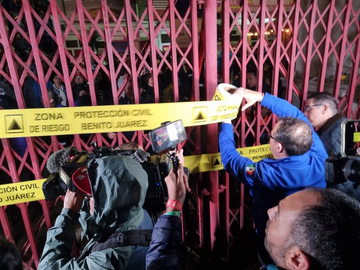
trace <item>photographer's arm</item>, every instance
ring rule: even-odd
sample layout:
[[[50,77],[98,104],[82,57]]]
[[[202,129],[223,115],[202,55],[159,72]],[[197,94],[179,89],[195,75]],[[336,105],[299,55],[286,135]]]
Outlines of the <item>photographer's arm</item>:
[[[68,190],[64,199],[64,207],[57,218],[53,227],[48,230],[46,242],[43,251],[38,267],[38,269],[54,269],[53,267],[60,269],[66,265],[70,261],[74,259],[72,252],[75,239],[75,225],[80,214],[78,214],[84,195],[82,192],[72,192]]]
[[[183,252],[180,212],[186,195],[186,191],[190,191],[188,183],[188,178],[184,171],[184,160],[182,150],[176,153],[179,158],[179,168],[178,166],[177,176],[172,169],[169,174],[165,179],[168,191],[169,200],[164,214],[158,218],[153,230],[152,238],[146,258],[146,266],[148,270],[153,269],[161,270],[162,269],[182,269],[181,264],[184,260],[181,259]]]

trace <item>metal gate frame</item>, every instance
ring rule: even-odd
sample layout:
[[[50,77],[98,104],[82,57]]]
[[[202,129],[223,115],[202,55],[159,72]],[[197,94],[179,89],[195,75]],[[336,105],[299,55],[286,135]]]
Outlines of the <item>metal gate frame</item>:
[[[158,74],[165,65],[172,71],[173,102],[179,102],[178,72],[186,62],[192,72],[192,101],[211,100],[218,82],[216,78],[217,69],[218,33],[213,30],[218,28],[217,13],[221,13],[221,49],[224,55],[232,56],[222,58],[222,81],[231,83],[230,67],[237,65],[241,72],[241,83],[246,86],[246,70],[249,63],[254,62],[258,70],[258,87],[262,87],[265,61],[272,64],[272,93],[277,96],[281,78],[286,82],[286,98],[290,103],[299,100],[299,107],[303,108],[310,86],[310,80],[314,75],[311,66],[319,62],[321,67],[316,74],[318,91],[323,91],[328,85],[327,67],[330,58],[336,63],[331,88],[343,111],[350,118],[359,118],[359,96],[360,76],[358,71],[360,59],[360,10],[355,0],[344,1],[340,8],[335,0],[320,4],[318,0],[310,1],[278,1],[276,5],[267,6],[265,1],[240,1],[234,0],[212,1],[191,0],[183,13],[177,10],[182,1],[170,0],[167,9],[160,13],[155,8],[152,0],[147,0],[147,8],[138,14],[129,0],[124,0],[124,7],[116,16],[105,0],[101,0],[101,7],[95,17],[91,16],[81,0],[76,0],[76,9],[67,17],[57,5],[56,0],[50,0],[49,5],[43,14],[39,14],[32,6],[30,0],[23,0],[17,17],[13,17],[4,7],[0,5],[0,43],[4,52],[0,55],[0,76],[12,85],[19,110],[26,108],[23,92],[26,77],[31,76],[39,83],[45,107],[49,107],[46,84],[53,72],[61,77],[67,90],[70,106],[74,106],[71,83],[77,72],[81,72],[89,82],[92,105],[97,105],[94,84],[96,75],[102,70],[110,80],[114,105],[125,88],[125,84],[118,88],[116,82],[121,69],[125,68],[133,78],[138,78],[145,66],[153,71],[155,102],[160,102]],[[230,190],[229,177],[226,173],[211,172],[194,174],[191,178],[193,200],[189,200],[189,211],[195,211],[198,219],[192,224],[188,218],[183,219],[184,238],[197,237],[195,250],[201,250],[202,261],[206,262],[218,257],[227,260],[234,241],[234,233],[243,227],[245,211],[245,190],[239,185],[240,199],[236,208],[230,207],[234,199]],[[7,239],[22,247],[24,262],[29,269],[36,269],[41,253],[43,241],[41,237],[52,224],[51,209],[62,202],[58,199],[53,202],[42,201],[18,204],[14,206],[0,207],[0,220],[3,233]],[[51,154],[62,147],[55,135],[48,138],[26,138],[27,148],[22,156],[13,149],[11,139],[1,139],[0,163],[2,182],[7,183],[45,178],[46,172],[46,161]],[[188,137],[184,149],[190,155],[218,152],[218,126],[214,124],[204,127],[192,127],[187,129]],[[255,134],[255,143],[260,144],[260,135],[274,125],[276,120],[272,115],[267,121],[262,118],[258,106],[257,117],[250,123],[242,112],[234,126],[234,131],[240,147],[245,147],[245,138],[251,133]],[[23,60],[12,48],[17,32],[32,47],[27,58]],[[99,146],[105,145],[114,146],[128,140],[120,131],[113,140],[108,141],[100,134],[94,134],[89,140],[96,140]],[[65,41],[71,33],[83,44],[79,56],[73,56],[65,46]],[[97,56],[88,43],[96,30],[105,42],[104,52]],[[129,45],[123,55],[118,53],[112,44],[116,32],[122,32]],[[243,37],[247,37],[250,31],[255,31],[259,37],[254,46],[250,46],[247,38],[242,38],[235,44],[229,40],[234,29]],[[169,49],[163,53],[154,42],[161,30],[166,32],[171,41]],[[55,43],[56,49],[53,55],[46,54],[38,47],[44,35]],[[350,59],[352,69],[348,72],[347,89],[345,95],[341,95],[344,59]],[[16,219],[13,214],[18,210],[22,220],[20,227],[25,229],[26,237],[11,229]],[[131,138],[147,149],[151,143],[141,130]],[[78,149],[89,150],[88,142],[81,139],[79,135],[74,135],[73,143]],[[181,35],[186,35],[190,41],[186,49],[176,43]],[[269,42],[265,33],[271,27],[276,33],[274,40]],[[282,39],[282,28],[288,28],[292,34],[286,42]],[[140,48],[138,40],[139,35],[146,37],[146,44]],[[220,236],[224,238],[223,247],[219,249],[215,247]],[[296,81],[296,74],[299,70],[303,76],[301,83]],[[34,208],[41,209],[41,216],[33,215]],[[139,93],[135,90],[135,101],[139,104]],[[333,32],[339,33],[336,41],[332,39]],[[133,80],[134,89],[138,89],[137,80]],[[205,85],[203,93],[201,86],[202,79]],[[31,64],[35,65],[37,73],[31,68]],[[91,68],[92,62],[96,64],[95,70]],[[104,25],[104,29],[98,28],[100,23]],[[325,34],[319,39],[319,31]],[[201,138],[213,138],[206,142]],[[200,19],[201,29],[197,28]]]

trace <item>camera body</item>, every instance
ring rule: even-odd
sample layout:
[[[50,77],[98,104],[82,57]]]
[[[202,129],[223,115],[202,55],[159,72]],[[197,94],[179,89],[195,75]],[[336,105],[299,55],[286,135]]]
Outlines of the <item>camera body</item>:
[[[73,154],[61,165],[58,173],[52,173],[43,184],[43,191],[46,200],[53,200],[62,195],[66,194],[67,189],[68,189],[74,192],[78,189],[71,178],[77,170],[85,166],[91,159],[107,156],[126,156],[139,162],[147,173],[149,185],[144,205],[144,208],[148,208],[154,210],[163,210],[167,197],[167,191],[164,178],[169,174],[171,165],[170,160],[166,157],[161,156],[151,159],[150,154],[141,149],[136,150],[116,150],[109,147],[101,147],[99,148],[95,148],[94,151],[89,153],[75,150]]]
[[[174,151],[177,144],[186,139],[186,133],[181,120],[170,122],[163,123],[161,127],[157,128],[150,132],[150,139],[153,149],[158,155],[151,157],[149,153],[141,149],[135,150],[117,150],[110,147],[99,147],[93,142],[93,152],[78,151],[74,148],[61,152],[53,158],[52,162],[54,169],[48,169],[52,172],[43,185],[43,192],[46,200],[53,200],[62,195],[66,194],[67,189],[75,192],[77,188],[72,179],[75,172],[82,168],[86,168],[86,164],[93,159],[108,156],[126,156],[139,162],[147,173],[149,185],[144,204],[144,208],[154,211],[160,211],[164,210],[167,199],[167,191],[165,181],[165,177],[169,174],[172,164],[175,172],[179,161]],[[166,152],[168,154],[160,154]]]
[[[340,157],[329,157],[325,163],[326,181],[333,184],[342,183],[346,181],[360,182],[360,120],[346,120],[341,123],[341,144]]]

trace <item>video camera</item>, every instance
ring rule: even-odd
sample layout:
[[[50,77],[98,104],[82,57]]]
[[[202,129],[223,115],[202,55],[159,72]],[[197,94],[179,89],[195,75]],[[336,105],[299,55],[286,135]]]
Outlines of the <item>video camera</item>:
[[[348,180],[360,184],[360,120],[346,120],[341,123],[341,144],[340,157],[329,157],[325,163],[326,181],[334,184],[338,183],[342,183]]]
[[[154,210],[152,211],[163,210],[167,199],[167,190],[164,178],[168,175],[172,164],[177,169],[178,159],[173,151],[180,142],[186,140],[186,133],[181,120],[173,122],[169,122],[163,123],[160,127],[153,130],[149,133],[150,141],[154,151],[160,155],[152,156],[142,149],[132,150],[117,150],[110,147],[97,147],[96,143],[92,144],[93,148],[93,152],[79,151],[73,147],[66,148],[56,152],[51,155],[47,163],[47,168],[51,174],[44,183],[42,188],[46,200],[53,200],[62,195],[66,194],[67,189],[75,192],[77,188],[73,178],[81,170],[85,170],[87,164],[91,159],[107,156],[126,156],[139,162],[147,173],[149,184],[144,205],[144,208]],[[87,177],[85,173],[83,177]],[[166,154],[162,153],[169,152]]]

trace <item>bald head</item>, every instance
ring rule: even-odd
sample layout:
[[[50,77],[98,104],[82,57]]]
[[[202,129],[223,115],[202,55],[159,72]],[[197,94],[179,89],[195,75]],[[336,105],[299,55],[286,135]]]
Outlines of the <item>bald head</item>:
[[[286,117],[279,120],[278,126],[273,135],[282,143],[286,152],[288,156],[301,155],[307,152],[311,148],[312,142],[312,132],[310,126],[305,122],[299,119],[291,117]]]

